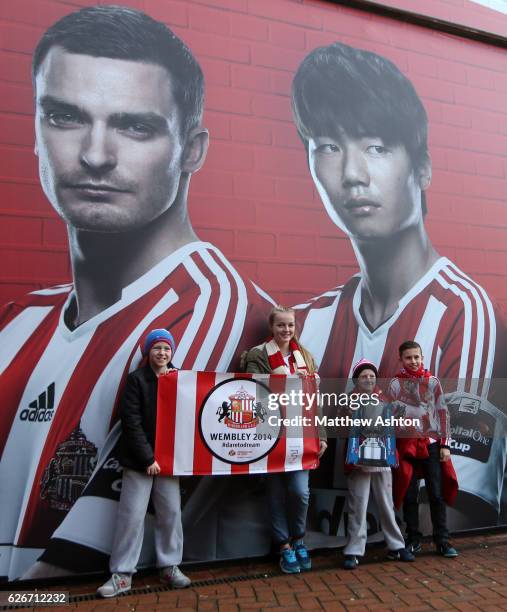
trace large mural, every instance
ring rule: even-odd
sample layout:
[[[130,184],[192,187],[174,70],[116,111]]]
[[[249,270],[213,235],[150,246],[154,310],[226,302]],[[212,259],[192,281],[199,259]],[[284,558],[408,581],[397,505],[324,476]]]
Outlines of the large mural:
[[[504,317],[507,220],[506,212],[507,76],[504,50],[326,2],[283,0],[266,3],[235,1],[135,3],[135,8],[87,5],[81,11],[52,0],[32,0],[32,12],[7,3],[2,9],[5,33],[1,64],[1,240],[0,387],[3,400],[0,424],[0,577],[9,580],[91,571],[107,567],[122,473],[115,454],[118,435],[116,404],[124,378],[141,361],[140,341],[153,326],[169,328],[176,339],[175,365],[185,370],[238,371],[241,351],[265,339],[267,314],[274,302],[297,307],[302,342],[315,356],[324,385],[346,388],[352,365],[361,358],[373,359],[386,379],[398,370],[397,346],[408,338],[420,342],[427,366],[444,381],[454,429],[453,455],[461,490],[449,521],[452,531],[506,523],[506,499],[502,499],[506,456],[503,373],[506,354]],[[266,553],[270,546],[262,476],[188,478],[182,483],[186,560],[220,559]],[[336,545],[345,530],[342,440],[338,440],[313,475],[309,541],[313,546]],[[149,519],[142,563],[150,564]],[[374,537],[378,526],[372,506],[369,531]]]

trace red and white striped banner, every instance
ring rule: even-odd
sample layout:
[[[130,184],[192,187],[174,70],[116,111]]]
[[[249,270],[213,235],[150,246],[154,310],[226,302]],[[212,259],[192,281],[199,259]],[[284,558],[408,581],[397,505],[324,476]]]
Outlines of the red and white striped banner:
[[[315,425],[316,403],[307,397],[317,391],[315,378],[279,375],[262,375],[183,371],[176,371],[158,379],[158,405],[155,456],[164,475],[225,475],[290,471],[316,468],[318,464],[319,439]],[[286,394],[293,400],[277,402],[277,394]]]

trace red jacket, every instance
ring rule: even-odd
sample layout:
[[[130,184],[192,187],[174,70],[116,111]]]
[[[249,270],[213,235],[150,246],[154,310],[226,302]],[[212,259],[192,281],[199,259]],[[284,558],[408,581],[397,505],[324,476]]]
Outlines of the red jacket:
[[[397,509],[401,507],[404,498],[412,478],[414,470],[414,466],[411,460],[416,459],[426,459],[429,455],[428,450],[428,446],[431,441],[427,438],[398,438],[396,442],[399,462],[399,467],[393,470],[393,494],[394,504]],[[442,473],[442,492],[444,500],[448,505],[453,505],[458,491],[458,483],[456,474],[450,457],[446,462],[440,462]],[[422,478],[423,474],[418,470],[417,475]]]

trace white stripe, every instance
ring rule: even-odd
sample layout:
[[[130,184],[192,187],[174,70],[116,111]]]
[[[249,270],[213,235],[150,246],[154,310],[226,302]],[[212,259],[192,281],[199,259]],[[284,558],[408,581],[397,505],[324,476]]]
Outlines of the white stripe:
[[[300,336],[300,342],[313,356],[317,364],[321,364],[323,359],[335,321],[336,314],[341,297],[341,292],[337,294],[333,303],[328,307],[311,309],[306,317],[303,329]]]
[[[285,465],[285,471],[292,471],[301,470],[304,450],[303,429],[302,425],[291,425],[286,428],[286,442]],[[292,394],[292,390],[296,395],[302,389],[302,380],[297,376],[287,376],[285,391],[291,397],[298,397]],[[304,409],[297,400],[293,405],[290,401],[286,408],[286,416],[290,419],[304,416]]]
[[[0,345],[2,348],[0,355],[0,374],[4,371],[34,332],[44,319],[55,306],[33,306],[25,309],[4,327],[0,334]]]
[[[190,371],[180,371],[178,374],[178,388],[176,405],[175,426],[174,453],[174,473],[184,475],[193,473],[194,455],[194,445],[196,414],[195,410],[188,409],[193,404],[189,399],[194,397],[194,404],[196,396],[197,373]]]
[[[436,345],[436,337],[442,318],[448,308],[444,303],[437,300],[434,296],[430,296],[415,336],[415,341],[421,346],[422,354],[428,366],[432,361],[434,353],[438,348]],[[435,369],[434,375],[438,377],[438,369]]]
[[[253,286],[255,290],[260,296],[273,305],[276,305],[276,303],[270,295],[268,294],[261,288],[255,283],[252,281],[250,281],[251,285]]]
[[[474,362],[472,374],[471,389],[470,388],[471,393],[477,394],[481,370],[482,356],[484,348],[484,311],[482,302],[475,287],[470,283],[454,274],[448,266],[445,271],[453,281],[460,283],[471,292],[475,299],[477,318],[477,332],[474,356]]]
[[[439,376],[440,364],[442,354],[442,350],[440,346],[435,347],[437,350],[435,360],[435,372],[437,377]]]
[[[249,472],[253,474],[254,473],[265,473],[269,470],[267,470],[268,466],[268,458],[269,454],[256,461],[249,464]]]
[[[477,318],[477,333],[474,356],[474,361],[470,391],[472,393],[477,394],[481,375],[482,355],[484,348],[484,331],[485,327],[484,318],[484,308],[477,290],[478,286],[467,278],[467,281],[453,273],[451,269],[447,267],[446,272],[455,282],[460,283],[469,290],[475,299]],[[488,356],[486,360],[485,385],[481,393],[486,397],[489,389],[489,380],[491,376],[491,369],[488,373],[488,366],[492,369],[496,331],[496,326],[493,312],[493,328],[490,334],[488,350]],[[458,272],[462,272],[457,268]]]
[[[296,310],[305,309],[309,307],[314,306],[314,302],[315,302],[324,297],[331,297],[333,298],[340,295],[342,293],[344,285],[341,285],[333,289],[327,291],[315,297],[311,298],[309,302],[305,303],[298,304],[292,307],[292,308]],[[350,280],[359,275],[357,274],[350,278]]]
[[[464,319],[463,342],[460,361],[457,390],[460,391],[465,391],[465,386],[469,353],[470,349],[471,331],[471,303],[467,294],[459,289],[454,285],[449,284],[446,280],[439,275],[437,275],[436,279],[444,288],[449,290],[457,296],[461,298],[464,308]]]
[[[214,251],[221,260],[223,265],[226,267],[236,281],[237,289],[237,306],[232,328],[217,366],[217,371],[226,371],[232,358],[243,333],[248,304],[248,299],[245,284],[236,270],[232,265],[216,247]],[[270,297],[252,283],[259,294],[269,300],[269,302],[274,303]]]
[[[201,347],[194,364],[193,369],[200,370],[204,370],[208,362],[215,347],[219,337],[223,330],[225,319],[229,308],[233,306],[231,303],[231,289],[229,281],[223,269],[219,267],[209,253],[204,252],[200,253],[203,260],[218,282],[219,286],[219,292],[217,306],[207,334],[201,345]]]
[[[210,283],[191,259],[183,263],[184,267],[197,285],[199,286],[200,294],[195,303],[192,316],[179,343],[178,347],[177,356],[173,362],[176,367],[180,367],[185,359],[194,341],[197,333],[205,316],[210,299],[211,293],[211,287]]]
[[[489,343],[485,369],[484,370],[484,384],[481,395],[485,398],[488,396],[491,379],[493,372],[496,344],[496,320],[493,305],[485,290],[477,283],[460,270],[457,266],[452,266],[457,270],[459,274],[463,275],[469,282],[473,286],[480,292],[485,302],[489,320]]]
[[[355,364],[362,359],[367,359],[378,366],[380,365],[385,349],[386,343],[390,329],[388,326],[381,326],[382,332],[371,334],[362,326],[358,326],[356,344],[353,358],[351,362],[349,373],[348,372],[347,392],[352,390],[354,384],[352,380],[352,372]]]
[[[61,294],[63,293],[67,293],[72,290],[73,287],[72,284],[66,284],[62,285],[59,285],[52,287],[31,292],[30,295],[48,296]]]
[[[229,464],[221,460],[214,456],[212,458],[212,467],[211,469],[212,475],[230,475],[232,468],[231,464]]]

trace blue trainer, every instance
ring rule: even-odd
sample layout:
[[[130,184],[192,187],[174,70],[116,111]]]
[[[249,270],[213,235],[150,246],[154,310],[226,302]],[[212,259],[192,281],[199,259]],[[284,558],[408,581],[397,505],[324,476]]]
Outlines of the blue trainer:
[[[294,549],[290,548],[286,548],[281,551],[280,563],[280,567],[282,572],[287,574],[291,574],[300,573],[300,566],[296,557]]]
[[[407,549],[401,548],[402,549],[388,551],[387,555],[387,559],[390,560],[396,561],[411,562],[415,560],[415,557],[413,553]]]
[[[306,571],[311,570],[312,565],[310,556],[308,551],[304,543],[298,543],[294,548],[297,560],[302,571]]]
[[[441,555],[446,558],[454,558],[458,556],[458,553],[456,549],[447,542],[444,542],[438,545],[437,546],[437,552]]]
[[[343,565],[344,569],[349,570],[355,570],[359,563],[356,556],[352,555],[345,555]]]

